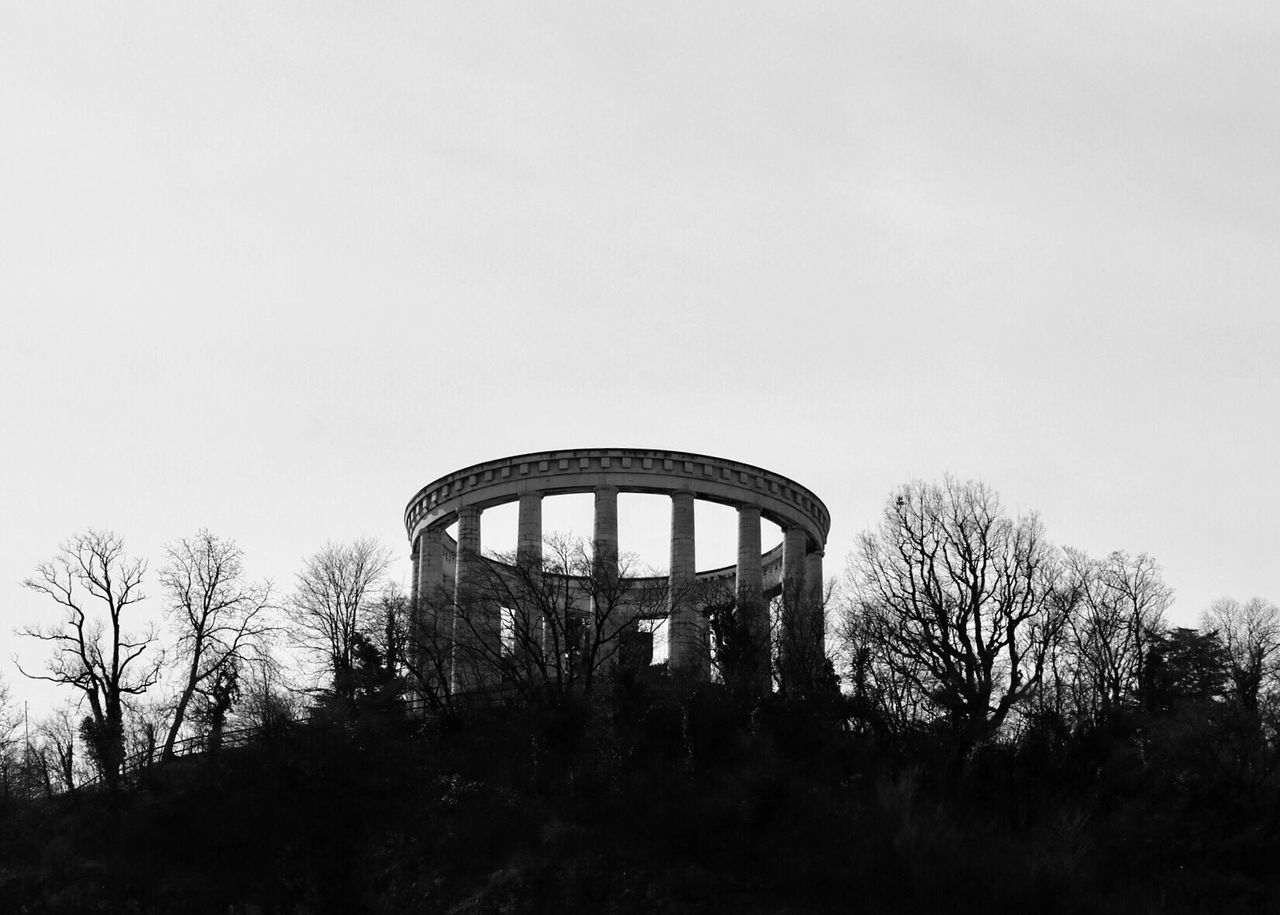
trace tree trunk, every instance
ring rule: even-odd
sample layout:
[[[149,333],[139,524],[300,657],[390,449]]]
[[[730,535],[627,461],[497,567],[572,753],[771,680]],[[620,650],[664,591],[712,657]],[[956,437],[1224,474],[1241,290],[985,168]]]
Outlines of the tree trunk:
[[[176,739],[185,718],[185,714],[195,690],[196,682],[196,671],[193,663],[190,676],[175,708],[174,716],[165,739],[161,755],[161,760],[167,762],[173,758]]]

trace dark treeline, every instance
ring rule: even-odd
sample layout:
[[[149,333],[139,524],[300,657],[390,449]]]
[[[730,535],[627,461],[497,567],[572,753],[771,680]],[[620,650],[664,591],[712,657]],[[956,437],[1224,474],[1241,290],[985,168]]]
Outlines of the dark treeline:
[[[246,580],[235,545],[206,534],[172,547],[161,580],[172,629],[163,658],[146,656],[166,639],[127,626],[144,570],[111,534],[82,534],[29,583],[59,604],[66,626],[28,630],[53,645],[49,676],[81,701],[19,740],[7,727],[0,808],[0,910],[37,912],[810,911],[927,912],[1280,912],[1280,610],[1262,600],[1216,602],[1193,630],[1167,624],[1172,595],[1152,557],[1118,552],[1099,558],[1050,544],[1036,516],[1010,517],[986,486],[950,481],[907,485],[888,500],[879,523],[861,536],[839,588],[778,597],[772,610],[774,689],[751,689],[732,595],[699,596],[709,615],[714,683],[680,682],[605,617],[557,620],[550,588],[576,574],[603,615],[631,605],[616,574],[599,576],[587,548],[556,540],[521,588],[518,562],[488,586],[504,588],[503,648],[486,659],[474,638],[445,656],[437,633],[411,623],[411,600],[382,586],[388,555],[370,541],[328,547],[306,561],[294,593],[277,604],[268,586]],[[788,645],[789,600],[822,599],[828,623],[828,662],[823,669],[798,668]],[[270,648],[283,640],[312,649],[320,680],[305,690],[284,678]],[[463,658],[473,646],[470,680],[492,686],[480,694],[458,695],[440,669]],[[537,645],[522,644],[523,622],[538,619]],[[159,689],[166,698],[144,709],[139,698]]]

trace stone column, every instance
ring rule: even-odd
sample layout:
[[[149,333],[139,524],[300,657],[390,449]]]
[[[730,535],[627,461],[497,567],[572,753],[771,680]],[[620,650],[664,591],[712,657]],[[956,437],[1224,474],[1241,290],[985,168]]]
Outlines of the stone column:
[[[518,500],[517,563],[521,568],[516,577],[516,589],[528,589],[518,602],[524,605],[511,608],[514,615],[512,622],[517,649],[526,652],[527,674],[533,675],[542,661],[545,648],[543,611],[540,601],[542,594],[540,583],[543,548],[542,519],[542,493],[523,493]]]
[[[783,569],[782,576],[784,597],[789,597],[797,603],[804,593],[804,587],[807,558],[807,535],[801,527],[790,525],[784,528],[783,551]]]
[[[669,577],[669,624],[670,654],[669,663],[672,670],[699,680],[707,678],[709,671],[704,624],[694,599],[693,590],[696,578],[694,493],[685,491],[672,494],[671,558]]]
[[[585,631],[588,647],[595,641],[596,627],[602,627],[596,656],[586,658],[587,663],[598,669],[609,669],[614,666],[622,637],[621,630],[625,628],[624,608],[620,604],[617,512],[618,486],[599,486],[594,489],[593,556],[593,601],[591,609],[592,617]]]
[[[807,648],[816,662],[820,662],[825,656],[825,615],[823,602],[825,582],[823,576],[823,563],[824,551],[814,547],[806,556],[805,585],[805,598],[802,606],[803,620],[803,628],[809,640]]]
[[[493,652],[500,650],[500,632],[490,619],[492,615],[476,589],[481,571],[478,566],[481,561],[480,507],[464,506],[459,509],[455,581],[453,633],[453,682],[455,691],[475,690],[485,683],[497,657]]]
[[[419,537],[417,566],[419,576],[417,586],[418,597],[423,604],[439,611],[440,591],[443,585],[444,566],[443,543],[443,528],[425,528]]]
[[[415,590],[417,595],[415,629],[412,635],[411,650],[416,652],[417,664],[424,677],[424,688],[434,693],[446,693],[451,687],[453,624],[453,596],[444,594],[443,584],[444,566],[443,541],[443,528],[425,528],[418,537]]]
[[[763,597],[763,578],[761,544],[761,509],[755,505],[741,505],[738,509],[738,546],[735,595],[738,617],[746,643],[742,657],[743,669],[741,673],[743,685],[754,695],[767,695],[771,690],[770,656],[771,652],[768,606]]]
[[[595,489],[594,494],[593,554],[596,567],[616,579],[618,575],[618,529],[617,502],[619,490],[617,486],[600,486]]]
[[[807,643],[803,629],[801,609],[805,595],[805,580],[807,545],[807,537],[803,528],[795,525],[784,526],[780,650],[783,669],[783,687],[787,687],[786,678],[795,678],[796,666],[804,656],[803,648]]]

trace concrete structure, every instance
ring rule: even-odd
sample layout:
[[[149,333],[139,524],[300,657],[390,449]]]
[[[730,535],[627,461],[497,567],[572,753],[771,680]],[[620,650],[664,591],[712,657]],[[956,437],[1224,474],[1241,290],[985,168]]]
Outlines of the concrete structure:
[[[808,661],[820,661],[824,651],[822,608],[822,558],[831,520],[825,505],[810,490],[779,474],[737,461],[691,453],[623,448],[594,448],[524,454],[486,462],[452,472],[423,487],[408,504],[404,518],[414,561],[413,593],[417,630],[447,641],[455,662],[461,647],[487,648],[492,657],[501,656],[501,609],[477,598],[472,590],[478,570],[504,576],[515,569],[481,556],[480,517],[484,509],[518,500],[517,564],[542,562],[542,499],[553,494],[592,492],[595,500],[592,567],[575,591],[572,581],[562,590],[561,608],[586,615],[620,582],[617,501],[619,492],[667,494],[672,500],[671,557],[667,579],[625,579],[635,608],[629,617],[613,616],[606,637],[643,619],[665,618],[669,629],[669,667],[674,673],[696,680],[710,676],[711,656],[703,602],[716,584],[735,601],[755,658],[751,679],[758,691],[769,689],[771,648],[768,601],[783,596],[783,626],[803,635],[782,650],[801,652]],[[697,571],[694,502],[699,499],[730,505],[738,511],[738,561],[734,567]],[[452,663],[442,675],[456,691],[484,685]],[[781,545],[761,553],[761,519],[775,523],[784,531]],[[550,637],[538,634],[535,649],[549,648]],[[459,528],[456,542],[444,532],[455,520]],[[543,620],[529,618],[542,634]]]

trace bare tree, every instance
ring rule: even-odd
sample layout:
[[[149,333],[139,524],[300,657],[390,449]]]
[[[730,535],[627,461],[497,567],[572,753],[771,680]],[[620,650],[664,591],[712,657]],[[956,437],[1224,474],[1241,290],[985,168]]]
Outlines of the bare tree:
[[[126,698],[141,695],[157,681],[163,656],[154,651],[155,661],[145,664],[143,657],[155,640],[154,629],[137,636],[126,632],[124,625],[127,609],[144,598],[141,587],[146,562],[126,558],[123,540],[114,533],[91,530],[68,539],[54,559],[38,564],[35,575],[23,581],[24,586],[53,600],[63,609],[63,621],[56,627],[25,627],[20,634],[52,644],[53,653],[43,674],[33,674],[19,668],[25,676],[75,688],[87,702],[91,713],[82,725],[93,756],[106,782],[113,787],[117,784],[124,755],[124,719]]]
[[[739,601],[733,580],[710,581],[702,588],[699,603],[707,619],[710,641],[710,655],[713,679],[723,683],[731,695],[743,701],[749,701],[768,691],[773,640],[771,634],[763,640],[753,633],[747,619],[748,610]]]
[[[402,677],[406,668],[411,610],[409,597],[397,585],[387,585],[371,605],[367,622],[367,640],[376,655],[381,671],[380,678],[386,685],[394,681],[397,692],[402,685]]]
[[[941,486],[915,482],[902,487],[886,504],[879,528],[859,536],[855,558],[856,612],[867,617],[883,644],[885,661],[899,677],[907,678],[943,712],[964,747],[995,733],[1017,702],[1028,696],[1041,679],[1047,649],[1063,624],[1058,564],[1036,516],[1006,517],[996,494],[983,484],[946,479]]]
[[[166,547],[167,562],[161,573],[161,583],[168,599],[167,615],[178,634],[178,650],[183,663],[183,679],[163,744],[162,759],[170,759],[193,697],[226,679],[227,671],[247,655],[255,654],[270,628],[266,618],[271,606],[271,584],[247,582],[243,568],[243,552],[233,540],[224,540],[203,529],[190,538],[183,538]]]
[[[932,704],[922,684],[929,679],[923,663],[912,664],[892,650],[880,614],[865,611],[855,603],[846,609],[840,634],[845,664],[845,676],[851,688],[852,714],[857,728],[902,736],[927,719]]]
[[[297,589],[287,609],[305,644],[325,660],[335,694],[349,698],[353,688],[351,681],[357,636],[367,629],[370,600],[383,579],[391,560],[391,553],[373,538],[360,538],[348,544],[329,544],[306,560],[297,578]]]
[[[396,664],[400,663],[405,651],[408,623],[411,610],[409,596],[397,585],[390,585],[383,590],[372,609],[372,640],[383,657]]]
[[[237,682],[238,701],[231,712],[230,719],[237,727],[252,729],[259,733],[268,734],[301,717],[302,707],[299,697],[302,691],[291,688],[278,660],[268,653],[245,665],[238,675]]]
[[[423,708],[439,711],[449,708],[452,703],[452,648],[453,640],[452,623],[453,615],[452,600],[439,593],[420,595],[403,630],[405,641],[401,655],[401,661],[407,673],[412,701]]]
[[[24,762],[24,748],[22,742],[17,737],[17,731],[21,720],[13,704],[7,684],[0,679],[0,798],[7,798],[14,794]]]
[[[1241,710],[1252,719],[1256,719],[1260,709],[1260,698],[1264,685],[1275,677],[1280,660],[1280,608],[1256,596],[1243,604],[1229,598],[1217,600],[1203,615],[1202,626],[1207,630],[1216,631],[1228,655],[1233,694]]]
[[[616,568],[596,560],[591,544],[578,538],[552,534],[545,539],[542,558],[532,560],[513,553],[492,553],[475,564],[469,598],[459,606],[456,617],[446,594],[444,607],[420,598],[423,621],[413,629],[416,676],[430,702],[444,702],[451,693],[501,684],[529,693],[555,693],[573,689],[591,690],[602,674],[619,666],[649,660],[637,646],[651,634],[640,631],[641,620],[655,630],[666,616],[669,596],[666,578],[639,575],[634,556],[619,555]],[[440,677],[452,670],[452,688],[442,688]],[[441,619],[452,619],[450,639],[438,624]]]
[[[77,736],[76,713],[74,707],[64,706],[39,721],[35,728],[36,740],[34,749],[38,759],[41,778],[47,796],[62,792],[73,792],[82,775],[80,759],[76,751]]]
[[[1146,553],[1133,556],[1119,550],[1102,559],[1093,559],[1080,550],[1066,549],[1066,583],[1076,597],[1074,612],[1067,617],[1066,642],[1071,680],[1069,687],[1077,720],[1099,723],[1120,705],[1136,698],[1152,642],[1164,629],[1164,615],[1172,600],[1172,591],[1163,583],[1158,563]]]
[[[165,722],[169,717],[167,708],[161,703],[147,701],[132,704],[126,725],[125,742],[125,755],[126,771],[137,772],[150,769],[159,759],[159,752],[162,736],[165,730]]]
[[[827,608],[831,605],[836,582],[832,580],[799,589],[785,587],[770,606],[770,638],[773,661],[774,680],[781,695],[799,698],[836,692],[838,683],[830,658],[816,646],[825,645],[825,635]]]
[[[198,694],[192,710],[192,717],[203,729],[203,748],[208,752],[216,752],[221,748],[229,715],[241,696],[241,680],[243,665],[240,656],[233,656],[229,663],[221,666],[216,674],[206,682]]]
[[[794,698],[836,694],[838,681],[832,661],[825,651],[827,612],[833,603],[836,586],[834,579],[784,589],[766,602],[765,612],[768,628],[762,637],[752,632],[738,599],[733,579],[707,582],[696,590],[695,599],[708,620],[711,639],[711,662],[716,676],[733,693],[744,699],[756,698],[776,687],[779,695]]]

